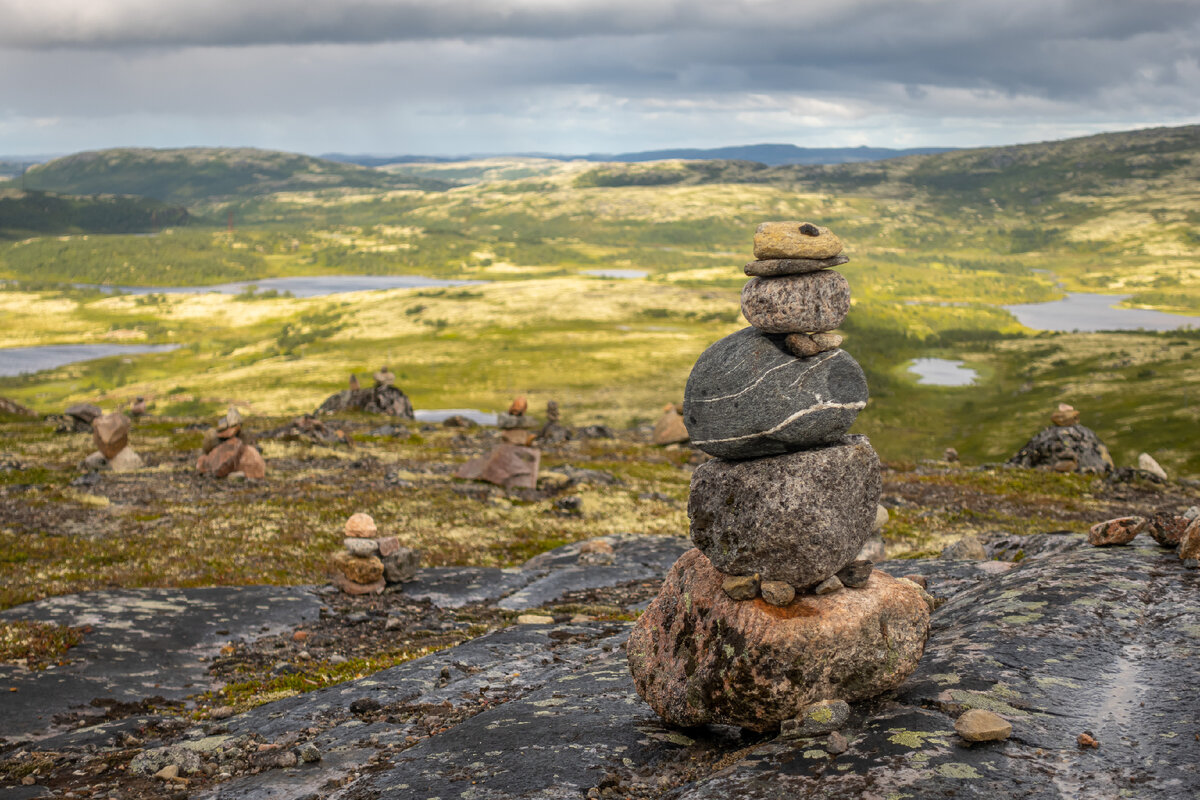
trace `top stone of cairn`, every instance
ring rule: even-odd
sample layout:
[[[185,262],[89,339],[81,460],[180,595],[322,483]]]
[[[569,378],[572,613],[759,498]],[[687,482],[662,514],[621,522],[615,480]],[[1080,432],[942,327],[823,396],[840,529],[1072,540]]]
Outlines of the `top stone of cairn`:
[[[792,221],[794,222],[764,222],[757,227],[754,239],[754,255],[756,259],[828,259],[839,255],[843,249],[842,241],[826,227]]]

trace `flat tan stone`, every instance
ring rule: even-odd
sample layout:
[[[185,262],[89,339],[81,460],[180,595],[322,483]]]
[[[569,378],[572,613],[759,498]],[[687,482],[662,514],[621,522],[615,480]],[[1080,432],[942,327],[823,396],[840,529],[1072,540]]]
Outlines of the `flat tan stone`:
[[[827,228],[809,223],[792,221],[788,222],[764,222],[757,227],[754,239],[754,257],[759,260],[780,259],[825,259],[835,257],[841,253],[843,248],[842,241]]]
[[[955,730],[965,741],[976,742],[997,741],[1006,739],[1012,734],[1012,724],[995,713],[982,709],[970,709],[962,713],[955,723]]]

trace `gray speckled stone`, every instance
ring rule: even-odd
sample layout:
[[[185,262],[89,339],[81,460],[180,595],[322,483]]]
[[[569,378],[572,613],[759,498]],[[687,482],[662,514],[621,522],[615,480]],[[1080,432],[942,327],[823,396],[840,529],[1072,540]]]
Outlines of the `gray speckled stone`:
[[[835,329],[842,323],[850,308],[850,288],[844,277],[834,270],[822,270],[814,273],[766,278],[753,278],[744,285],[741,296],[742,313],[750,324],[768,333],[823,332]]]
[[[865,376],[856,361],[843,350],[832,350],[810,358],[797,358],[787,350],[782,336],[766,335],[754,328],[745,328],[712,344],[698,359],[685,386],[684,417],[693,445],[714,456],[727,459],[743,459],[782,454],[836,441],[847,431],[869,399]]]
[[[845,264],[850,260],[844,254],[829,258],[819,259],[806,258],[802,259],[765,259],[753,261],[746,264],[744,268],[745,274],[752,277],[774,277],[783,275],[804,274]]]
[[[764,580],[780,580],[796,587],[810,587],[824,580],[854,559],[870,534],[881,489],[880,463],[865,436],[848,436],[838,445],[752,461],[733,462],[715,459],[698,466],[693,474],[688,510],[693,542],[722,573],[740,575],[759,573]]]

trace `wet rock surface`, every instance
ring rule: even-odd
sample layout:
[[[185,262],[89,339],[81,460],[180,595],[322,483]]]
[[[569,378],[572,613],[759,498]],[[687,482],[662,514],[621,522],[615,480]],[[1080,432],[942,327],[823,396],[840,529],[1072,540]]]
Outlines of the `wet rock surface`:
[[[1135,545],[1123,548],[1079,548],[1027,561],[1000,576],[959,593],[933,615],[933,630],[920,666],[894,697],[862,712],[845,754],[832,759],[810,747],[773,742],[720,774],[668,795],[676,800],[820,795],[827,798],[989,796],[1032,798],[1105,797],[1192,797],[1200,788],[1199,746],[1194,723],[1200,703],[1191,688],[1198,676],[1200,580],[1159,547]],[[1014,724],[1010,740],[964,747],[958,743],[953,724],[961,711],[972,708],[991,710]],[[1080,749],[1077,737],[1086,730],[1100,742],[1097,749]]]
[[[745,328],[710,345],[696,362],[686,384],[683,417],[693,445],[716,457],[730,459],[746,459],[786,453],[833,442],[847,431],[868,399],[867,381],[857,362],[844,350],[834,350],[800,359],[787,350],[782,336],[767,335],[754,328]]]
[[[147,697],[180,698],[203,691],[212,685],[205,661],[233,636],[261,635],[269,630],[290,627],[316,617],[321,602],[307,587],[217,587],[190,589],[156,589],[95,592],[47,599],[0,612],[2,620],[35,620],[69,626],[89,626],[91,630],[70,652],[71,664],[40,673],[0,662],[0,685],[17,690],[0,692],[0,735],[9,738],[53,730],[55,716],[81,706],[98,715],[102,706],[90,706],[94,698],[135,703]]]
[[[131,760],[141,752],[185,745],[224,773],[188,775],[187,797],[252,799],[413,797],[578,798],[610,789],[613,797],[684,799],[803,797],[855,798],[992,796],[1026,798],[1123,797],[1188,798],[1200,791],[1200,743],[1195,738],[1200,702],[1194,690],[1200,671],[1200,576],[1145,534],[1126,547],[1091,548],[1082,534],[1022,536],[981,535],[987,554],[1021,561],[904,560],[876,565],[893,576],[920,575],[939,602],[923,662],[902,686],[877,700],[854,704],[836,743],[828,734],[798,738],[746,733],[723,726],[668,728],[637,695],[621,649],[631,623],[619,620],[508,627],[362,678],[260,706],[196,728],[184,717],[141,713],[20,746],[54,752],[68,773]],[[189,607],[147,590],[128,594],[157,600],[138,609],[139,649],[150,653],[157,631],[177,630]],[[612,536],[614,565],[662,563],[688,542],[680,538]],[[954,723],[969,707],[990,710],[1014,724],[1009,740],[966,745],[955,732]],[[583,542],[530,559],[501,596],[557,570],[579,565]],[[179,788],[119,771],[78,782],[108,781],[105,796],[168,797]],[[441,579],[442,599],[456,604],[478,593],[496,596],[488,573],[476,571],[456,584],[426,568],[417,575],[427,586]],[[373,610],[388,602],[427,603],[407,596],[404,592],[362,599],[339,598],[347,625],[371,638],[383,638],[382,619],[349,625],[355,609]],[[303,588],[251,587],[236,606],[247,614]],[[76,625],[93,607],[78,596],[45,617]],[[24,786],[0,771],[0,797],[44,797],[45,785]],[[0,695],[0,705],[58,675],[32,672],[19,693]],[[562,597],[615,597],[623,590],[614,587]],[[113,647],[132,647],[131,630],[122,627]],[[218,628],[249,636],[258,620],[247,617],[242,628]],[[1087,730],[1099,747],[1080,749],[1077,738]],[[166,662],[155,681],[187,667]],[[0,761],[15,759],[17,750],[0,742]],[[7,611],[29,614],[42,603]],[[13,738],[5,715],[0,735]],[[653,582],[637,596],[656,594]],[[321,760],[304,762],[315,747]]]

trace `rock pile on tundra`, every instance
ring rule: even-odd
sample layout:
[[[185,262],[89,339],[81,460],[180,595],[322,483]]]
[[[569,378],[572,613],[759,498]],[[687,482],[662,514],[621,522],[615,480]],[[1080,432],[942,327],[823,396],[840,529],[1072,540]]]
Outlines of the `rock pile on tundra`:
[[[253,481],[265,478],[266,462],[258,449],[245,440],[243,432],[243,417],[236,407],[230,406],[226,414],[218,420],[216,428],[206,431],[202,445],[203,452],[197,463],[197,468],[200,472],[216,478],[224,478],[237,474]]]
[[[84,459],[84,466],[90,469],[100,469],[109,468],[116,472],[134,471],[144,466],[142,459],[128,444],[128,435],[132,426],[131,420],[119,411],[95,416],[91,421],[93,441],[98,450]]]
[[[898,686],[917,667],[929,630],[929,610],[923,591],[915,583],[890,577],[856,556],[873,530],[881,488],[879,460],[866,437],[846,434],[867,399],[865,375],[834,332],[850,309],[850,291],[844,277],[830,268],[847,262],[840,240],[825,228],[797,222],[759,225],[741,308],[751,326],[714,343],[700,356],[686,384],[683,416],[693,445],[715,457],[694,471],[689,502],[693,548],[670,568],[661,593],[640,618],[628,643],[629,664],[639,693],[669,723],[684,726],[719,723],[766,731],[797,717],[813,702],[862,700]]]
[[[412,579],[419,565],[420,554],[411,548],[401,546],[396,536],[381,536],[372,517],[364,513],[355,513],[347,521],[344,528],[344,549],[336,553],[333,559],[333,575],[335,585],[347,594],[358,595],[380,593],[390,584],[396,584]]]

